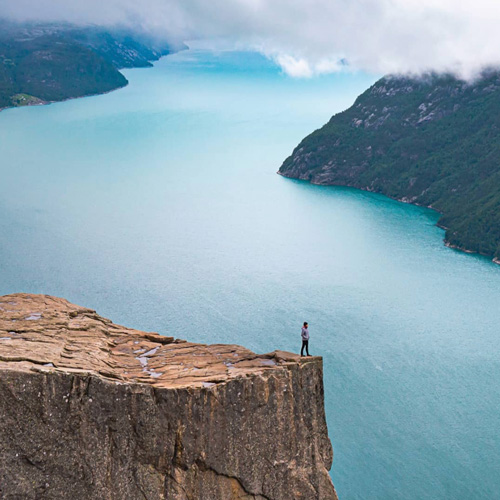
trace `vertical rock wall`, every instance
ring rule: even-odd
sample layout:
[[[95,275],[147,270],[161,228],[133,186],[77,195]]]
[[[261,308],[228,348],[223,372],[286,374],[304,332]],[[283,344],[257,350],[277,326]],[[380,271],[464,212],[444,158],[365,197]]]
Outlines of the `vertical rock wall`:
[[[161,384],[156,379],[150,384],[106,376],[90,371],[46,365],[29,359],[30,344],[26,343],[26,358],[11,355],[3,343],[0,348],[0,499],[133,499],[212,500],[257,499],[282,500],[305,499],[332,500],[337,498],[328,472],[332,463],[332,448],[328,437],[323,404],[323,375],[321,358],[302,358],[279,352],[260,357],[246,350],[239,353],[242,364],[239,375],[211,378],[208,367],[201,383]],[[177,352],[189,350],[192,343],[176,346]],[[195,360],[203,355],[199,350],[191,354]],[[18,326],[17,335],[29,336]],[[15,333],[0,330],[0,337]],[[254,370],[258,362],[266,369]],[[211,346],[218,352],[225,346]],[[184,355],[181,373],[188,358]]]

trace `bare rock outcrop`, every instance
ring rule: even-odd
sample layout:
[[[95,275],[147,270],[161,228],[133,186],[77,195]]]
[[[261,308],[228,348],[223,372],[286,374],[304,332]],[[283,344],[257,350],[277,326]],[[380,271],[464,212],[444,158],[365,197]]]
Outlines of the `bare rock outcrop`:
[[[283,500],[304,499],[333,500],[337,498],[329,473],[333,457],[324,415],[322,361],[320,357],[304,358],[278,351],[260,356],[237,345],[202,345],[118,326],[90,310],[50,296],[15,294],[0,298],[0,499],[116,499],[229,500],[238,499]]]

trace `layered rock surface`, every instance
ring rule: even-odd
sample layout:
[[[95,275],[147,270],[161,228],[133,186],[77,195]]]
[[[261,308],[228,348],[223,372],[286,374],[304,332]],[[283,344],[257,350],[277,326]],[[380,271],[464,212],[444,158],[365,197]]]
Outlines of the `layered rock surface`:
[[[0,499],[162,499],[185,500],[267,499],[272,500],[312,499],[328,500],[337,498],[328,473],[332,462],[332,449],[328,437],[324,411],[322,361],[320,357],[304,358],[278,351],[260,356],[237,345],[203,345],[118,326],[90,310],[51,296],[16,294],[0,298]]]

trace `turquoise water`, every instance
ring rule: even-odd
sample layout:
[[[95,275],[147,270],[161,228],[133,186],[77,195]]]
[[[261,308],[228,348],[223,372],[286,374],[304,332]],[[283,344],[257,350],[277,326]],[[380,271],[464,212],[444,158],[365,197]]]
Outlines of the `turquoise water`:
[[[499,498],[500,402],[499,306],[500,268],[481,258],[444,248],[434,212],[355,190],[314,186],[276,176],[275,171],[301,138],[347,106],[376,78],[369,75],[339,75],[310,80],[291,80],[263,58],[254,54],[189,51],[162,59],[153,69],[126,71],[130,86],[114,93],[42,107],[8,110],[0,113],[0,265],[2,294],[21,291],[53,294],[93,308],[118,323],[198,341],[239,343],[262,353],[276,349],[299,350],[301,322],[310,321],[311,351],[324,356],[327,417],[335,454],[332,477],[342,499],[422,499]]]

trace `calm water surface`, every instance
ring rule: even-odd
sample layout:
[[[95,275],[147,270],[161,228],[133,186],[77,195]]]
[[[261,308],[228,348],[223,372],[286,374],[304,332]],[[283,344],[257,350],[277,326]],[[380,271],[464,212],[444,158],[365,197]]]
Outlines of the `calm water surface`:
[[[500,266],[444,248],[435,213],[350,189],[319,187],[281,178],[275,172],[301,138],[351,103],[376,77],[353,74],[295,82],[257,54],[188,51],[161,60],[154,69],[126,71],[130,86],[111,94],[40,107],[0,112],[0,294],[23,291],[52,294],[95,309],[119,323],[203,342],[239,343],[260,352],[300,348],[300,324],[306,320],[310,323],[312,353],[324,355],[327,416],[335,453],[332,477],[342,499],[488,499],[500,497],[500,359],[498,338],[500,334]]]

